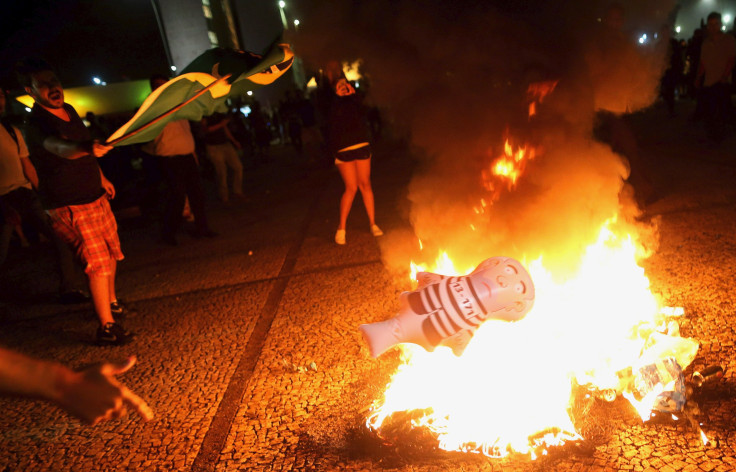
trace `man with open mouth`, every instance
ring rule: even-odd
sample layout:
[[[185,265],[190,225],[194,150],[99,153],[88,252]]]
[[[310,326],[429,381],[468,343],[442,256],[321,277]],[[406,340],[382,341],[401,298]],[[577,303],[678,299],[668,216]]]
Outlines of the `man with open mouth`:
[[[117,300],[115,289],[116,262],[123,259],[115,219],[108,200],[115,197],[115,188],[103,174],[96,160],[113,148],[92,140],[89,131],[73,107],[64,102],[64,90],[54,71],[45,61],[38,59],[27,59],[16,66],[16,74],[20,84],[35,102],[29,118],[28,139],[31,161],[35,167],[38,178],[38,188],[44,207],[51,218],[54,231],[73,248],[85,267],[95,311],[100,323],[97,333],[97,343],[105,345],[125,344],[133,335],[114,320],[113,315],[118,316],[125,314],[125,306]]]

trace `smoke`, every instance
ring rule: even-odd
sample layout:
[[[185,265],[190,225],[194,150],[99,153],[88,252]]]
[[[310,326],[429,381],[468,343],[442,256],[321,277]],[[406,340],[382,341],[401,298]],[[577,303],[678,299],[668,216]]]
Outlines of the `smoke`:
[[[582,250],[594,241],[603,221],[622,212],[620,195],[629,172],[628,160],[593,138],[596,112],[603,108],[615,113],[648,107],[656,97],[667,49],[666,24],[672,13],[674,0],[621,2],[626,17],[620,35],[609,35],[605,21],[608,4],[601,1],[558,2],[537,1],[517,2],[413,2],[394,0],[300,2],[296,6],[303,21],[297,34],[290,40],[308,68],[317,69],[329,59],[363,62],[362,74],[369,80],[371,99],[405,130],[424,161],[409,185],[410,216],[415,235],[389,234],[382,241],[383,256],[389,267],[406,267],[410,258],[431,262],[439,249],[446,250],[460,269],[471,268],[488,256],[505,255],[529,261],[543,255],[546,266],[565,270],[577,262]],[[512,191],[505,191],[491,199],[479,176],[502,151],[506,137],[514,147],[527,144],[540,150]],[[538,115],[529,119],[526,96],[529,84],[545,80],[558,80],[556,90],[538,107]],[[636,45],[636,31],[658,32],[658,44]],[[430,256],[416,257],[418,236]]]

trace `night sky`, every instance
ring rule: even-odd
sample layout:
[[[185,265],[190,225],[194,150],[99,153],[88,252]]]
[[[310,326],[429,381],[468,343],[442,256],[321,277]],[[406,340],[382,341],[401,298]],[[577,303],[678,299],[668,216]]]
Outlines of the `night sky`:
[[[98,76],[109,83],[127,80],[147,79],[152,73],[168,73],[168,64],[153,8],[150,0],[4,0],[0,24],[1,49],[0,54],[0,82],[4,88],[13,89],[17,87],[12,71],[13,64],[18,60],[28,56],[42,57],[54,67],[65,87],[92,85],[92,76]]]
[[[151,0],[3,0],[3,11],[0,17],[0,85],[11,90],[17,87],[12,71],[13,64],[25,56],[41,56],[56,68],[65,87],[92,85],[92,76],[98,76],[110,83],[129,79],[134,80],[146,78],[153,73],[168,73],[168,65]],[[453,16],[474,8],[492,4],[511,19],[536,25],[537,30],[554,29],[561,13],[577,12],[591,9],[591,5],[609,3],[604,0],[564,0],[556,3],[543,0],[510,1],[488,0],[464,0],[449,2],[432,0],[416,3],[400,0],[391,0],[383,13],[387,16],[386,21],[391,21],[393,9],[410,7],[418,11],[438,8],[437,17],[439,30],[454,22]],[[637,14],[660,4],[679,5],[684,9],[703,4],[702,0],[625,0],[631,18],[636,18]],[[295,9],[301,19],[309,21],[309,11],[313,3],[308,0],[288,0],[287,8]],[[727,10],[732,0],[723,0],[719,5]],[[336,3],[370,4],[359,0]]]

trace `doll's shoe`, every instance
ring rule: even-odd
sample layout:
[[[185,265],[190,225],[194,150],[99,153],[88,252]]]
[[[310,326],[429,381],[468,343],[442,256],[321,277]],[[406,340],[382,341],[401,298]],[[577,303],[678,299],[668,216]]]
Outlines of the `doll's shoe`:
[[[339,245],[345,245],[346,243],[346,230],[339,230],[339,228],[336,232],[334,240]]]
[[[382,230],[376,225],[375,224],[371,226],[371,232],[375,238],[383,235],[384,234]]]

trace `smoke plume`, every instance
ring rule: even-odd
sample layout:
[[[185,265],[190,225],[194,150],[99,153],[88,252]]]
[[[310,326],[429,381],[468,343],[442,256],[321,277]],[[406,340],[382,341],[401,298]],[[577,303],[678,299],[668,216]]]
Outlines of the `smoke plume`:
[[[674,0],[649,0],[622,2],[624,21],[619,36],[611,39],[605,25],[609,4],[599,1],[558,2],[538,1],[516,2],[358,0],[352,1],[302,1],[296,4],[302,25],[291,41],[309,68],[317,69],[328,60],[362,61],[362,72],[370,84],[370,96],[407,134],[424,161],[409,185],[410,217],[415,235],[387,234],[381,244],[388,267],[407,267],[409,258],[416,258],[417,236],[425,245],[426,262],[432,261],[438,249],[446,250],[461,269],[470,268],[489,256],[506,255],[529,261],[543,255],[546,267],[563,269],[575,264],[584,248],[594,241],[603,221],[621,212],[621,194],[630,171],[628,160],[594,138],[594,128],[602,107],[612,116],[648,107],[655,100],[667,50],[666,25],[672,14]],[[507,137],[512,147],[527,145],[539,150],[514,189],[504,191],[491,199],[479,176],[502,151]],[[558,80],[556,90],[539,105],[536,117],[528,118],[527,88],[531,83]],[[642,46],[635,43],[637,31],[657,32],[659,40]]]

